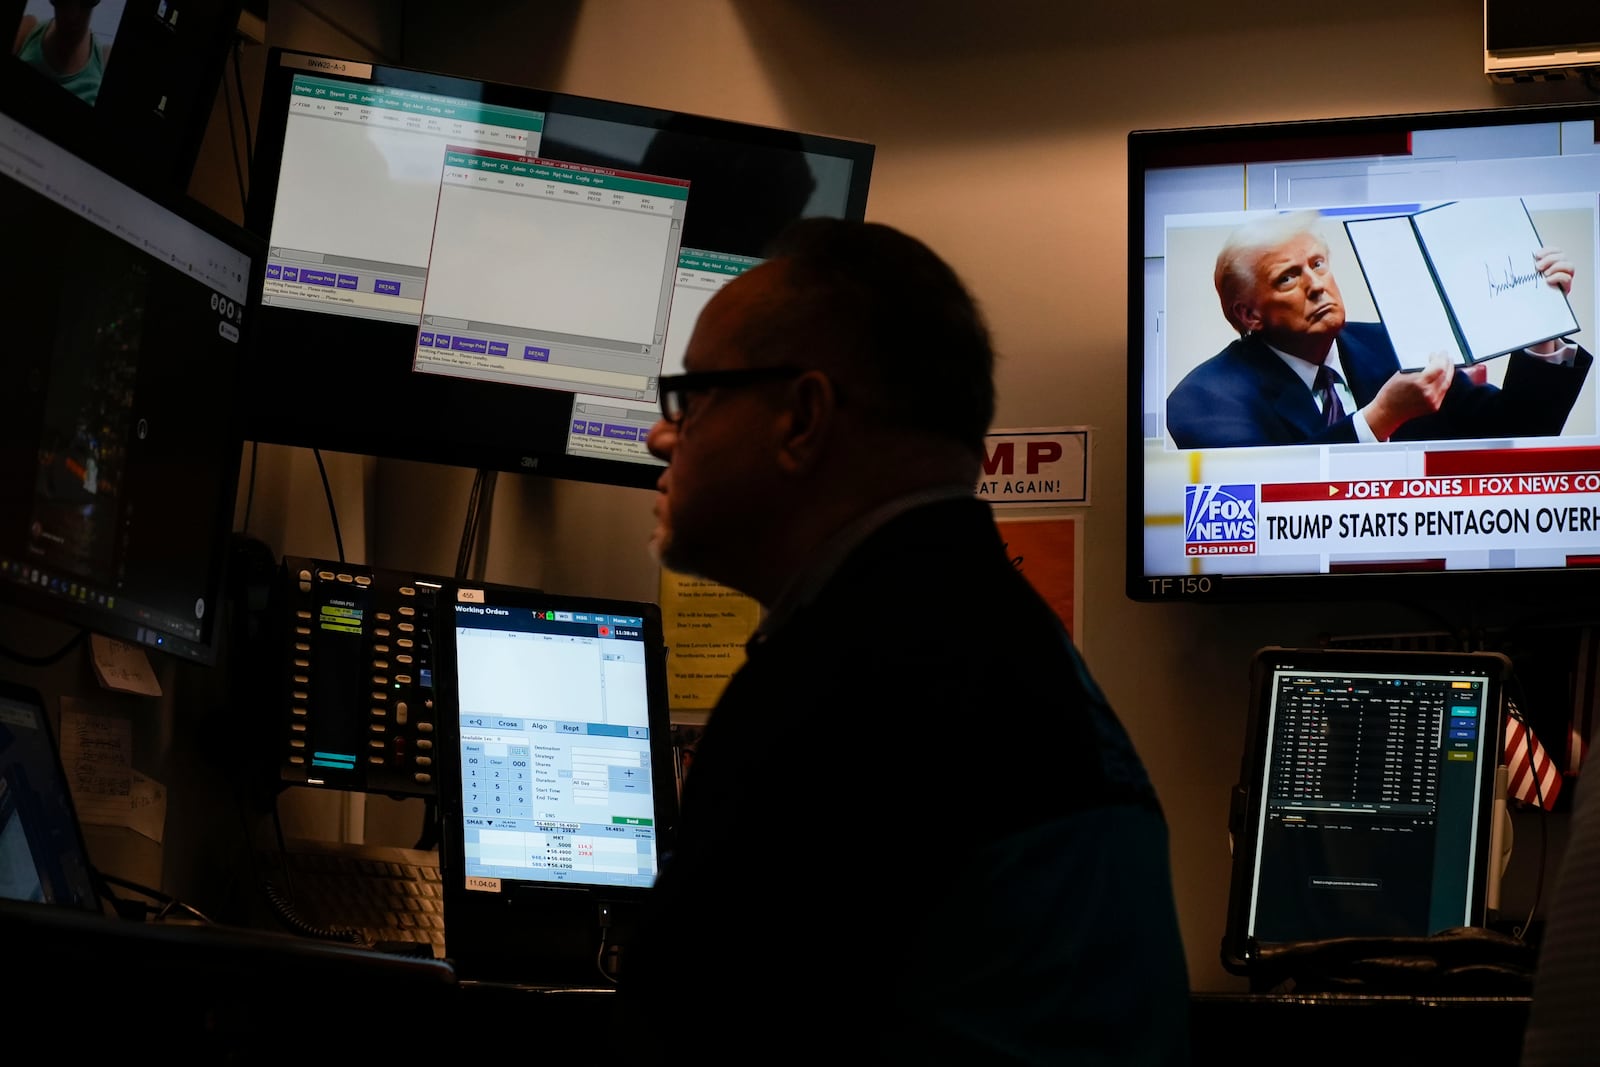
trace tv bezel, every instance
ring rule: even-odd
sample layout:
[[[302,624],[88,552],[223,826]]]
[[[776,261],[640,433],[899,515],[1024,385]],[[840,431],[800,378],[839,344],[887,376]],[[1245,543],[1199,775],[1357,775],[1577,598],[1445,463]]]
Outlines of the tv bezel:
[[[1600,101],[1323,118],[1225,125],[1139,129],[1128,132],[1126,441],[1124,593],[1134,602],[1293,603],[1381,600],[1433,603],[1477,602],[1488,596],[1516,602],[1538,602],[1551,592],[1572,593],[1574,582],[1600,584],[1600,567],[1579,566],[1437,570],[1378,569],[1345,573],[1313,572],[1270,574],[1165,574],[1148,571],[1145,557],[1146,487],[1144,415],[1145,319],[1144,251],[1146,221],[1144,177],[1147,171],[1170,166],[1335,159],[1342,155],[1380,155],[1409,151],[1413,131],[1594,121],[1600,145]]]
[[[653,488],[664,467],[653,463],[566,454],[565,446],[572,419],[572,392],[496,384],[413,371],[417,326],[260,305],[255,306],[263,366],[246,383],[245,436],[247,440],[479,469],[526,473],[620,487]],[[868,142],[775,128],[640,105],[378,63],[368,63],[277,46],[269,51],[245,220],[248,227],[269,242],[289,113],[289,86],[296,73],[477,100],[485,103],[658,129],[670,123],[676,132],[791,148],[849,159],[852,165],[845,216],[863,219],[875,148]],[[326,354],[340,349],[365,353],[359,360],[340,361]],[[371,76],[340,75],[341,64],[370,68]]]

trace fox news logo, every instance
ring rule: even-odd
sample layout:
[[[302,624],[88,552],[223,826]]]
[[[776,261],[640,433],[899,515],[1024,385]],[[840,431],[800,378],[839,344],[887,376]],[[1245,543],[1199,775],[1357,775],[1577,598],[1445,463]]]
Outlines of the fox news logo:
[[[1249,484],[1239,485],[1191,485],[1186,487],[1185,512],[1185,553],[1189,556],[1240,554],[1254,554],[1256,550],[1257,486]]]

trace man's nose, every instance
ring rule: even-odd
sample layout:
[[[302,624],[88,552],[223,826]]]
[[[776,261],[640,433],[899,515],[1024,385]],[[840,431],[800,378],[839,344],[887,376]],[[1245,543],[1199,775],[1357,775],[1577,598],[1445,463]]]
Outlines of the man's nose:
[[[656,421],[648,431],[646,441],[647,450],[658,459],[669,461],[671,452],[676,442],[677,426],[663,418]]]

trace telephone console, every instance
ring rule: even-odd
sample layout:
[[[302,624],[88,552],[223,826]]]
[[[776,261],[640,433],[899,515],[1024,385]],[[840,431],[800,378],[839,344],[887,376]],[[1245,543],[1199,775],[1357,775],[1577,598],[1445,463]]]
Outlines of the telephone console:
[[[281,712],[279,776],[285,783],[400,796],[436,797],[435,728],[433,685],[435,610],[453,579],[286,555],[277,574],[275,615],[282,639],[278,702]]]

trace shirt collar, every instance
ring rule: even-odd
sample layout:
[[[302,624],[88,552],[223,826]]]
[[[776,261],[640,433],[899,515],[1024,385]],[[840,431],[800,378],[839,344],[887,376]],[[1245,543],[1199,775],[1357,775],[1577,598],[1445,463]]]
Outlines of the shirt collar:
[[[1269,344],[1265,345],[1302,379],[1308,390],[1313,389],[1313,383],[1319,367],[1325,365],[1343,381],[1348,383],[1349,379],[1344,373],[1337,343],[1330,347],[1326,360],[1320,365],[1290,354]]]

